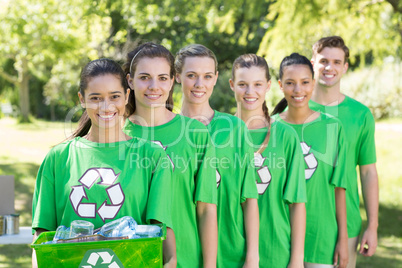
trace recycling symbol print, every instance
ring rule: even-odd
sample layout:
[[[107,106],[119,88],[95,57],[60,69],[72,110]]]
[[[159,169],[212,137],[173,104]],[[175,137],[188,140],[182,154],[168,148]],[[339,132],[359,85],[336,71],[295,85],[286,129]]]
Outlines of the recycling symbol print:
[[[88,250],[85,254],[79,266],[79,268],[95,268],[93,267],[100,268],[124,268],[124,266],[115,253],[111,249],[107,248],[105,249],[96,249]]]
[[[307,168],[305,170],[305,176],[306,180],[308,180],[312,177],[316,170],[318,165],[317,159],[315,157],[313,153],[310,153],[311,146],[308,146],[308,144],[304,142],[301,142],[302,151],[304,156],[305,163],[307,164]]]
[[[80,185],[73,186],[69,198],[74,210],[79,217],[86,218],[95,218],[97,213],[105,223],[105,219],[113,219],[117,214],[125,200],[125,196],[120,183],[114,184],[120,174],[115,174],[114,170],[110,168],[92,168],[87,170],[79,180]],[[83,199],[90,201],[90,197],[87,196],[85,189],[89,189],[99,180],[98,184],[103,185],[111,185],[106,190],[108,196],[111,204],[108,204],[106,199],[98,209],[96,207],[97,203],[82,203]]]
[[[158,141],[150,141],[158,145],[165,150],[166,153],[167,146],[163,146],[162,142]],[[175,166],[169,155],[167,154],[168,157],[171,163],[173,170],[174,172]]]
[[[216,176],[217,188],[219,188],[221,180],[221,176],[218,170],[216,170]]]
[[[255,165],[258,169],[257,171],[259,178],[257,178],[257,183],[256,181],[258,193],[261,195],[264,194],[270,183],[272,178],[272,177],[267,165],[263,166],[266,157],[261,157],[263,156],[259,153],[254,153],[254,159]]]

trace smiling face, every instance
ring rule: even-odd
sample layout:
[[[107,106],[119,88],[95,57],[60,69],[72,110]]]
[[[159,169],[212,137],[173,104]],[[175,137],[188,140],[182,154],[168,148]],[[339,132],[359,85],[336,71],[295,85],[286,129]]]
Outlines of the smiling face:
[[[170,91],[175,80],[170,75],[170,66],[166,59],[160,57],[152,58],[144,57],[139,60],[135,70],[134,77],[131,77],[128,73],[127,77],[130,87],[134,89],[136,109],[147,108],[165,107],[165,104],[169,96]]]
[[[124,89],[118,76],[111,74],[107,74],[90,78],[87,84],[87,87],[84,91],[84,96],[80,93],[78,93],[82,107],[85,107],[88,115],[91,120],[92,127],[109,129],[111,128],[120,127],[120,119],[124,114],[126,105],[128,101],[129,89]]]
[[[318,85],[324,87],[330,88],[331,87],[340,86],[340,81],[343,74],[345,74],[348,68],[348,62],[345,63],[345,52],[341,48],[333,47],[326,47],[320,52],[315,54],[313,60],[314,71],[316,76]]]
[[[266,75],[266,71],[262,68],[255,66],[248,68],[239,68],[235,70],[234,77],[234,81],[230,79],[230,85],[235,94],[236,101],[240,104],[242,110],[251,111],[262,111],[262,106],[265,100],[265,94],[269,91],[271,82],[267,80]]]
[[[309,66],[300,64],[291,65],[284,67],[282,79],[278,81],[280,87],[284,94],[286,100],[287,100],[289,108],[299,108],[308,106],[308,102],[311,97],[314,87],[315,80],[313,79],[311,70],[310,70]]]
[[[181,73],[176,75],[177,82],[182,84],[183,97],[183,101],[192,104],[202,104],[207,103],[212,93],[218,77],[218,72],[215,72],[215,62],[212,58],[208,57],[186,57],[183,65]]]

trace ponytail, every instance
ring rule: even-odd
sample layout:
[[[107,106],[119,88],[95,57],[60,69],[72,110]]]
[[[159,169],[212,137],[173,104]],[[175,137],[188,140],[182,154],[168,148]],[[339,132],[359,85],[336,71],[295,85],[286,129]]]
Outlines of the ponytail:
[[[167,100],[165,104],[166,109],[170,111],[171,112],[173,112],[174,102],[173,100],[174,84],[173,84],[172,88],[169,93]]]
[[[88,115],[86,110],[85,110],[82,115],[79,121],[79,125],[78,127],[71,136],[70,139],[72,139],[76,137],[82,137],[88,134],[89,131],[91,127],[91,121]]]
[[[268,123],[269,126],[271,119],[272,118],[270,118],[268,109],[266,101],[264,100],[262,107],[263,112],[266,119]]]
[[[287,105],[287,101],[284,97],[275,107],[273,113],[272,111],[272,115],[278,114],[283,112],[286,108],[288,104]]]
[[[270,137],[270,131],[271,119],[269,115],[269,111],[265,99],[264,102],[262,106],[262,111],[263,109],[264,116],[268,123],[267,127],[268,129],[268,131],[264,140],[260,147],[257,151],[256,153],[258,153],[262,154],[262,153],[268,145]]]

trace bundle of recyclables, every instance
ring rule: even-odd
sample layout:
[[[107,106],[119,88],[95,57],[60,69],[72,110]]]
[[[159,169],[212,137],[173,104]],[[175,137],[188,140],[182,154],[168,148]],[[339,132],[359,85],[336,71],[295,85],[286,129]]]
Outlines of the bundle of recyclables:
[[[138,225],[132,217],[127,216],[105,224],[97,230],[94,231],[94,225],[90,222],[82,220],[76,220],[72,222],[70,227],[59,226],[56,231],[52,241],[43,242],[46,244],[53,243],[69,243],[74,242],[97,241],[107,240],[126,239],[134,239],[148,237],[161,237],[161,228],[156,225]]]
[[[95,230],[93,224],[87,221],[78,220],[71,223],[70,227],[59,226],[56,231],[41,233],[31,246],[35,250],[39,267],[81,267],[85,268],[94,267],[162,267],[162,242],[166,237],[166,226],[162,224],[150,225],[138,225],[132,217],[127,216],[108,223]]]

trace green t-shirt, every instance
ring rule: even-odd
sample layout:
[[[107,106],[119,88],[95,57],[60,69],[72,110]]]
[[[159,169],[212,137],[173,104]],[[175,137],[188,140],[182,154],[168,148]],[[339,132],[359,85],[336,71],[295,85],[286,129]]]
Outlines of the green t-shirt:
[[[208,127],[208,129],[211,135],[212,143],[215,148],[216,154],[217,175],[218,197],[218,228],[219,232],[218,241],[218,246],[217,267],[243,267],[247,251],[243,209],[241,205],[247,198],[258,198],[258,195],[255,182],[256,178],[253,162],[253,152],[249,142],[248,129],[242,120],[234,116],[216,111]]]
[[[304,261],[312,263],[333,264],[333,256],[337,241],[338,229],[336,217],[335,192],[335,187],[341,187],[346,189],[346,147],[343,127],[339,120],[329,115],[324,114],[320,114],[316,120],[303,124],[291,124],[286,122],[276,115],[275,119],[294,128],[298,135],[300,140],[305,162],[305,171],[307,198],[306,209],[306,221],[305,254]]]
[[[60,144],[51,149],[45,158],[38,172],[33,199],[33,210],[32,229],[42,228],[48,230],[54,230],[61,225],[69,227],[71,222],[75,220],[86,220],[92,222],[95,228],[99,228],[105,223],[126,216],[132,216],[140,224],[145,224],[154,219],[164,223],[168,226],[172,226],[171,219],[171,205],[172,195],[171,191],[172,177],[172,170],[166,153],[156,145],[144,140],[140,140],[136,138],[126,141],[105,144],[92,142],[79,137]]]
[[[332,106],[324,106],[312,101],[308,102],[311,109],[329,114],[339,119],[344,127],[347,145],[347,157],[349,164],[347,191],[346,195],[347,213],[348,233],[349,237],[356,237],[360,234],[362,220],[360,214],[356,166],[359,165],[366,165],[376,163],[376,155],[374,134],[375,130],[375,122],[373,116],[368,108],[359,102],[345,95],[345,100],[338,105]]]
[[[213,161],[215,157],[215,151],[211,143],[211,139],[207,128],[201,123],[194,119],[179,115],[176,115],[172,120],[165,124],[159,126],[151,127],[142,126],[134,124],[127,119],[123,131],[128,135],[134,137],[138,137],[155,142],[164,148],[170,159],[173,167],[173,178],[172,223],[176,240],[177,262],[178,267],[202,267],[202,252],[200,243],[196,210],[196,205],[197,201],[216,204],[217,200],[216,177],[216,167]]]
[[[255,153],[255,165],[258,173],[257,184],[259,192],[259,197],[258,201],[260,218],[260,228],[259,243],[260,267],[267,267],[286,268],[290,259],[291,233],[290,217],[288,204],[295,203],[302,203],[306,202],[306,181],[304,175],[304,161],[301,150],[299,138],[296,133],[291,127],[276,121],[271,124],[271,132],[268,145],[262,153]],[[266,136],[268,128],[250,130],[252,138],[254,151],[258,151]]]

